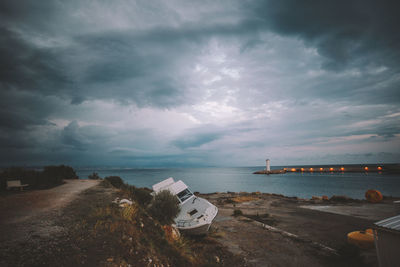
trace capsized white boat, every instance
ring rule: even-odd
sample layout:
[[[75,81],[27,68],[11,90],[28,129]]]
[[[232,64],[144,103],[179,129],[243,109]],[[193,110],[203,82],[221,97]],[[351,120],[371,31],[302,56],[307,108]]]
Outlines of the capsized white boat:
[[[173,178],[171,177],[152,186],[152,187],[155,194],[164,190],[168,190],[177,197],[179,201],[180,209],[178,216],[174,220],[177,228],[182,232],[193,235],[199,235],[206,234],[210,227],[213,220],[216,216],[218,212],[218,208],[206,200],[202,198],[195,196],[181,180],[175,182]]]

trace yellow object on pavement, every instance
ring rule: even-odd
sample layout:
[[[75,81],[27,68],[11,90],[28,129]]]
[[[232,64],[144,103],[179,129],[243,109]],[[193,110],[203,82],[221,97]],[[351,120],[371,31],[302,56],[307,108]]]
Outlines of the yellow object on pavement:
[[[348,242],[357,246],[360,248],[364,249],[373,248],[374,246],[374,238],[373,231],[372,229],[368,229],[365,231],[356,231],[352,232],[347,235],[348,239]]]

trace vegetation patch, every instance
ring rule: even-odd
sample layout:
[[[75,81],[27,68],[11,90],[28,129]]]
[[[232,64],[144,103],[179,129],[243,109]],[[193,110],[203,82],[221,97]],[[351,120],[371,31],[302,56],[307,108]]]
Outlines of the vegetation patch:
[[[47,188],[62,184],[64,179],[77,179],[79,178],[72,167],[64,165],[60,165],[58,166],[48,166],[44,167],[42,171],[31,169],[19,167],[13,167],[4,169],[0,173],[0,191],[5,190],[7,185],[7,181],[14,180],[20,180],[22,184],[28,184],[30,188]]]
[[[149,213],[157,220],[162,224],[169,224],[173,223],[180,210],[177,198],[167,190],[164,190],[156,194],[149,208]]]
[[[102,178],[97,174],[99,173],[94,172],[88,176],[88,179],[94,180],[98,180]]]
[[[169,210],[167,217],[158,218],[152,213],[156,210],[159,215],[171,207],[165,206],[160,207],[160,202],[165,201],[171,206],[176,206],[176,197],[173,203],[170,199],[171,194],[160,192],[149,205],[145,206],[134,200],[132,205],[122,208],[111,202],[112,198],[130,195],[133,188],[122,186],[122,190],[116,191],[112,197],[108,197],[107,201],[99,199],[85,202],[87,206],[80,215],[74,217],[79,218],[75,223],[64,222],[70,224],[68,235],[73,241],[74,246],[69,248],[71,257],[66,260],[65,265],[105,266],[242,266],[244,262],[240,257],[233,255],[211,237],[198,237],[176,236],[171,226],[163,223],[171,220],[173,212]],[[110,186],[109,181],[102,183],[101,187]]]
[[[233,214],[231,215],[236,216],[242,216],[243,214],[243,212],[239,209],[234,209]]]
[[[254,196],[249,195],[247,196],[240,196],[232,198],[232,201],[236,203],[248,202],[252,201],[259,200],[259,198]]]
[[[117,176],[107,176],[109,177],[105,177],[104,180],[110,183],[113,187],[121,189],[119,188],[121,188],[125,185],[124,182],[121,177]]]

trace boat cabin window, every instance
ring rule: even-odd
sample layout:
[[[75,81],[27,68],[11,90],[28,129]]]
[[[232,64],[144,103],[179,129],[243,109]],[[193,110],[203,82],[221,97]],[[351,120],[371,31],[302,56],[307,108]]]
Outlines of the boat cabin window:
[[[197,209],[193,209],[193,210],[187,213],[191,216],[192,216],[198,212]]]
[[[182,191],[177,194],[177,196],[181,202],[183,202],[189,198],[193,195],[192,192],[189,191],[189,189],[186,189]]]

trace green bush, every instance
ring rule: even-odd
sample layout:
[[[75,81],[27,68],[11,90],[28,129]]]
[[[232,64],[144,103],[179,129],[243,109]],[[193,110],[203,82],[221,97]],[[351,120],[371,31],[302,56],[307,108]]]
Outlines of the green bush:
[[[60,166],[45,166],[43,171],[42,174],[43,177],[53,177],[53,179],[63,180],[64,179],[77,179],[79,178],[72,167],[63,165],[58,165]]]
[[[92,174],[87,177],[90,179],[92,179],[97,180],[102,178],[97,174],[99,173],[93,172]]]
[[[110,183],[112,185],[117,188],[121,188],[125,186],[123,180],[118,176],[110,176],[103,178]]]
[[[164,190],[156,194],[148,210],[151,215],[162,224],[171,224],[179,213],[180,209],[177,198],[168,190]]]
[[[47,186],[57,185],[62,183],[64,179],[78,179],[78,177],[72,167],[67,166],[63,165],[58,165],[60,166],[45,166],[40,176],[40,185]]]
[[[150,193],[150,190],[145,188],[138,188],[132,185],[129,185],[128,188],[129,193],[130,197],[136,200],[139,204],[143,206],[147,206],[151,201],[153,197],[152,196]]]
[[[239,216],[243,215],[243,212],[239,209],[235,209],[233,212],[233,216]]]
[[[48,166],[44,167],[43,171],[38,171],[24,168],[20,167],[15,167],[4,169],[0,174],[0,189],[6,189],[6,181],[11,180],[21,180],[21,184],[28,184],[32,188],[44,188],[54,186],[62,183],[63,179],[79,179],[72,167],[61,165],[59,166]]]

